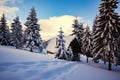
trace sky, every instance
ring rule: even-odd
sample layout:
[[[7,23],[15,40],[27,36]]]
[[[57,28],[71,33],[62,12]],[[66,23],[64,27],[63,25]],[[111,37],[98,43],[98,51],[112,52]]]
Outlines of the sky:
[[[79,20],[85,24],[83,25],[87,25],[88,24],[92,29],[92,25],[96,15],[99,13],[99,9],[98,8],[101,2],[101,0],[0,0],[0,18],[1,16],[4,12],[8,21],[8,25],[10,25],[13,20],[16,16],[19,16],[20,18],[20,20],[23,26],[23,29],[25,29],[25,25],[24,24],[28,15],[29,15],[30,10],[34,5],[37,15],[39,25],[40,23],[41,30],[40,32],[43,39],[43,40],[47,40],[51,38],[56,36],[58,33],[60,27],[62,27],[65,35],[67,35],[71,34],[73,29],[72,27],[73,19],[74,21],[75,17],[78,17]],[[120,3],[117,5],[119,6],[116,11],[118,13],[120,13]]]

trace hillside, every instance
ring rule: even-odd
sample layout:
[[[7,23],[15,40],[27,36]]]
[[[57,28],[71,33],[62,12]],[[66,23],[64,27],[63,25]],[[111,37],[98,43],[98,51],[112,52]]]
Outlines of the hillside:
[[[93,63],[86,64],[85,62],[85,58],[87,57],[81,56],[82,62],[74,62],[66,61],[62,60],[54,59],[54,55],[50,54],[46,54],[34,53],[22,50],[18,50],[14,48],[10,47],[0,46],[0,80],[119,80],[120,78],[120,71],[114,71],[116,70],[110,71],[106,70],[105,68],[106,67],[101,64],[96,65]],[[119,68],[120,68],[120,67],[116,67]]]

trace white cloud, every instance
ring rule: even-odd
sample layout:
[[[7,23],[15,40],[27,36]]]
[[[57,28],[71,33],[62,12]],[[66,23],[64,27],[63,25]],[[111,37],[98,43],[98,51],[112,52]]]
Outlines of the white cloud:
[[[4,13],[7,18],[10,19],[12,18],[13,20],[13,16],[14,18],[16,13],[19,9],[17,7],[13,7],[3,6],[0,5],[0,17],[1,17],[3,13]]]
[[[12,18],[16,16],[16,12],[20,10],[18,9],[20,8],[12,6],[11,8],[11,6],[7,6],[8,3],[12,4],[16,2],[22,2],[22,0],[0,0],[0,17],[1,17],[3,13],[4,13],[8,20],[9,19],[14,19]]]
[[[24,0],[7,0],[12,3],[19,2],[19,3],[23,1]]]
[[[84,23],[84,29],[87,25],[91,28],[89,29],[92,30],[92,26],[93,22],[88,19],[86,20],[81,21]]]
[[[7,6],[8,2],[10,4],[14,4],[16,2],[22,2],[24,0],[0,0],[0,18],[4,12],[6,19],[7,17],[7,23],[10,29],[11,29],[10,25],[11,27],[11,21],[9,20],[13,20],[11,19],[15,18],[16,14],[17,11],[18,13],[19,9],[18,7],[11,6]]]
[[[64,35],[70,35],[72,33],[73,27],[72,29],[73,20],[76,18],[73,16],[68,15],[64,15],[62,16],[55,17],[51,17],[48,19],[43,19],[39,20],[39,24],[41,25],[41,30],[42,28],[41,33],[41,34],[44,40],[45,39],[46,40],[56,36],[59,34],[58,32],[61,26],[64,32]],[[78,20],[82,20],[82,18],[78,17]]]
[[[24,0],[0,0],[0,5],[4,5],[8,3],[13,3],[18,2],[22,2]]]

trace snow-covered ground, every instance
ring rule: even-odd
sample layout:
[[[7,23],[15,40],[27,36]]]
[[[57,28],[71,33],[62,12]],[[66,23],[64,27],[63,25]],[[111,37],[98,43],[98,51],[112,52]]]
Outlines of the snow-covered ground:
[[[44,54],[34,53],[22,50],[16,50],[18,49],[2,46],[0,46],[0,80],[120,80],[120,70],[119,72],[120,67],[117,67],[116,70],[112,71],[108,71],[103,64],[95,64],[90,61],[90,63],[86,64],[85,61],[86,60],[84,56],[81,56],[82,61],[80,62],[74,62],[66,61],[62,60],[54,59],[54,55],[52,54]],[[118,72],[117,70],[118,68]]]

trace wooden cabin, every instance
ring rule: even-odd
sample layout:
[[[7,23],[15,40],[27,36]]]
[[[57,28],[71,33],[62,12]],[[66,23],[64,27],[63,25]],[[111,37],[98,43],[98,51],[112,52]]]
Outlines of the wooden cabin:
[[[80,50],[80,45],[78,41],[75,36],[65,36],[64,39],[66,41],[65,46],[67,50],[70,46],[71,46],[73,53],[73,61],[79,61],[80,59],[79,55],[80,57],[80,53],[82,53],[81,48]],[[55,54],[57,50],[56,46],[56,42],[57,40],[56,39],[58,38],[52,38],[49,42],[47,46],[46,47],[47,52],[50,53]]]

